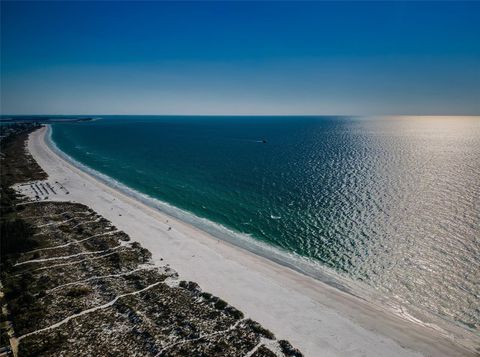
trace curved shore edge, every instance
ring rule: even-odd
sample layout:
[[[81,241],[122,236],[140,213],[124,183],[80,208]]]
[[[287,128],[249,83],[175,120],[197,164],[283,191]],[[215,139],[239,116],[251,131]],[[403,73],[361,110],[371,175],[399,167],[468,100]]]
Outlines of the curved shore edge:
[[[455,343],[433,329],[406,321],[344,291],[351,291],[346,283],[323,273],[313,277],[307,262],[298,269],[298,257],[291,257],[292,261],[285,262],[282,254],[258,242],[250,242],[247,236],[241,242],[234,236],[235,241],[217,239],[219,232],[213,232],[204,222],[192,222],[185,218],[184,212],[173,207],[137,193],[94,173],[61,152],[48,138],[49,129],[42,128],[31,134],[28,144],[29,151],[51,180],[59,181],[69,189],[69,196],[54,198],[59,201],[67,199],[89,205],[151,251],[154,260],[164,259],[184,278],[197,282],[204,288],[226,299],[270,329],[281,338],[287,338],[309,356],[326,355],[377,355],[402,356],[422,354],[427,355],[475,355],[474,347],[479,344],[474,335],[464,331],[455,330],[450,337],[456,339],[461,345]],[[202,229],[197,229],[195,223],[199,224]]]
[[[361,282],[357,282],[314,260],[258,240],[248,234],[238,232],[206,218],[201,217],[131,188],[115,179],[100,172],[78,161],[58,147],[53,138],[53,129],[52,125],[47,124],[47,131],[45,137],[45,142],[49,148],[68,162],[110,187],[151,207],[192,226],[217,238],[301,273],[364,300],[390,313],[397,315],[404,319],[435,329],[447,337],[451,335],[449,331],[452,324],[458,323],[450,320],[445,321],[440,317],[421,310],[398,300],[398,298],[375,290],[370,286]],[[461,330],[465,326],[459,326]]]
[[[333,271],[312,260],[294,253],[286,251],[255,239],[246,234],[239,233],[219,224],[176,207],[168,203],[152,197],[129,187],[124,184],[81,163],[70,156],[61,150],[54,141],[52,137],[53,130],[51,126],[47,124],[47,131],[45,135],[45,142],[51,150],[68,162],[79,169],[89,174],[106,185],[151,207],[203,231],[211,235],[216,238],[223,240],[257,255],[258,255],[335,287],[347,293],[358,296],[357,291],[353,285],[354,282],[341,276]]]

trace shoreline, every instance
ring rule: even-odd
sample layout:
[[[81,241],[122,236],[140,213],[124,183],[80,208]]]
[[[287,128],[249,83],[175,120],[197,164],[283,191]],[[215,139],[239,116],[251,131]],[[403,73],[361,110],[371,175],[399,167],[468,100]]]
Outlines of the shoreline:
[[[157,210],[166,215],[176,219],[212,236],[216,239],[219,239],[241,249],[245,250],[305,275],[325,283],[352,295],[359,297],[352,289],[355,282],[348,280],[332,270],[327,272],[327,268],[316,262],[292,252],[288,252],[253,238],[246,234],[240,233],[222,225],[179,208],[131,188],[116,180],[85,165],[76,160],[61,150],[54,142],[52,136],[52,128],[48,124],[45,136],[45,143],[53,152],[72,165],[82,171],[109,187],[120,192],[125,195],[144,204],[150,208]]]
[[[59,181],[70,190],[69,196],[61,195],[54,200],[69,200],[85,204],[104,216],[150,251],[155,262],[162,258],[184,278],[199,283],[201,287],[225,299],[274,332],[278,337],[288,339],[308,356],[325,355],[415,355],[414,351],[429,355],[474,355],[474,339],[472,335],[471,350],[465,349],[429,328],[409,322],[340,290],[225,241],[220,240],[192,226],[155,209],[107,185],[69,162],[49,147],[45,140],[47,129],[43,128],[30,134],[28,148],[33,157],[48,175],[51,180]]]
[[[179,208],[131,188],[120,182],[76,160],[61,150],[53,140],[52,136],[53,130],[51,126],[47,124],[47,131],[45,135],[45,144],[57,155],[73,166],[86,173],[107,186],[145,205],[149,208],[160,212],[210,236],[211,239],[216,239],[271,261],[301,274],[322,282],[353,296],[369,301],[370,295],[366,293],[361,295],[359,290],[366,286],[357,286],[355,282],[320,264],[293,252],[289,252],[263,242],[251,237],[247,234],[240,233],[222,225]],[[399,315],[405,317],[410,315]]]
[[[53,132],[51,125],[46,125],[45,144],[57,155],[81,171],[86,173],[107,186],[149,207],[190,226],[191,227],[222,241],[266,259],[326,284],[343,292],[365,301],[388,314],[392,314],[411,322],[437,331],[447,338],[462,335],[464,328],[453,321],[444,319],[411,305],[407,306],[395,300],[393,296],[379,293],[371,286],[363,283],[359,283],[340,274],[334,270],[310,259],[274,246],[256,239],[247,234],[237,232],[220,224],[194,214],[136,190],[76,160],[60,149],[54,141],[52,136]]]

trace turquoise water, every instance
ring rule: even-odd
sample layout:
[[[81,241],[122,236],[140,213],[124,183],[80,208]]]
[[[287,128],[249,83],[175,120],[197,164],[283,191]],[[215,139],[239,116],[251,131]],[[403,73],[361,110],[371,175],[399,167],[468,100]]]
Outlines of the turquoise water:
[[[360,281],[408,306],[418,308],[477,332],[480,325],[480,287],[480,118],[420,117],[365,118],[345,117],[197,117],[108,116],[93,122],[53,124],[53,140],[60,149],[76,160],[136,190],[271,245],[318,263],[354,281]]]

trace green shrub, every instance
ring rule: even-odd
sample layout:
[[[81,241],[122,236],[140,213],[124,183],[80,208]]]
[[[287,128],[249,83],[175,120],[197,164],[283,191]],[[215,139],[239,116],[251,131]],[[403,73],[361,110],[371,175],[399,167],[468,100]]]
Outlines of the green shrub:
[[[67,292],[66,295],[70,297],[81,297],[87,295],[91,293],[91,289],[88,287],[74,287]]]

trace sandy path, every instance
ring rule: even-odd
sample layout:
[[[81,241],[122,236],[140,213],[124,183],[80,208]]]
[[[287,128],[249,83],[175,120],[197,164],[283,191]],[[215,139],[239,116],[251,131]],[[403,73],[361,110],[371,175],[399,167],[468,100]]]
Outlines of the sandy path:
[[[181,279],[195,281],[205,290],[221,297],[272,331],[280,339],[287,339],[308,356],[409,356],[413,355],[452,356],[474,354],[426,327],[409,322],[375,307],[325,284],[215,238],[191,226],[164,214],[104,184],[66,161],[50,149],[45,141],[46,127],[30,134],[28,148],[34,158],[49,176],[48,182],[61,182],[69,192],[68,196],[61,190],[55,195],[50,195],[49,199],[62,201],[69,200],[85,204],[109,220],[119,229],[124,231],[150,251],[157,262],[163,257],[162,265],[169,263],[179,274]]]

